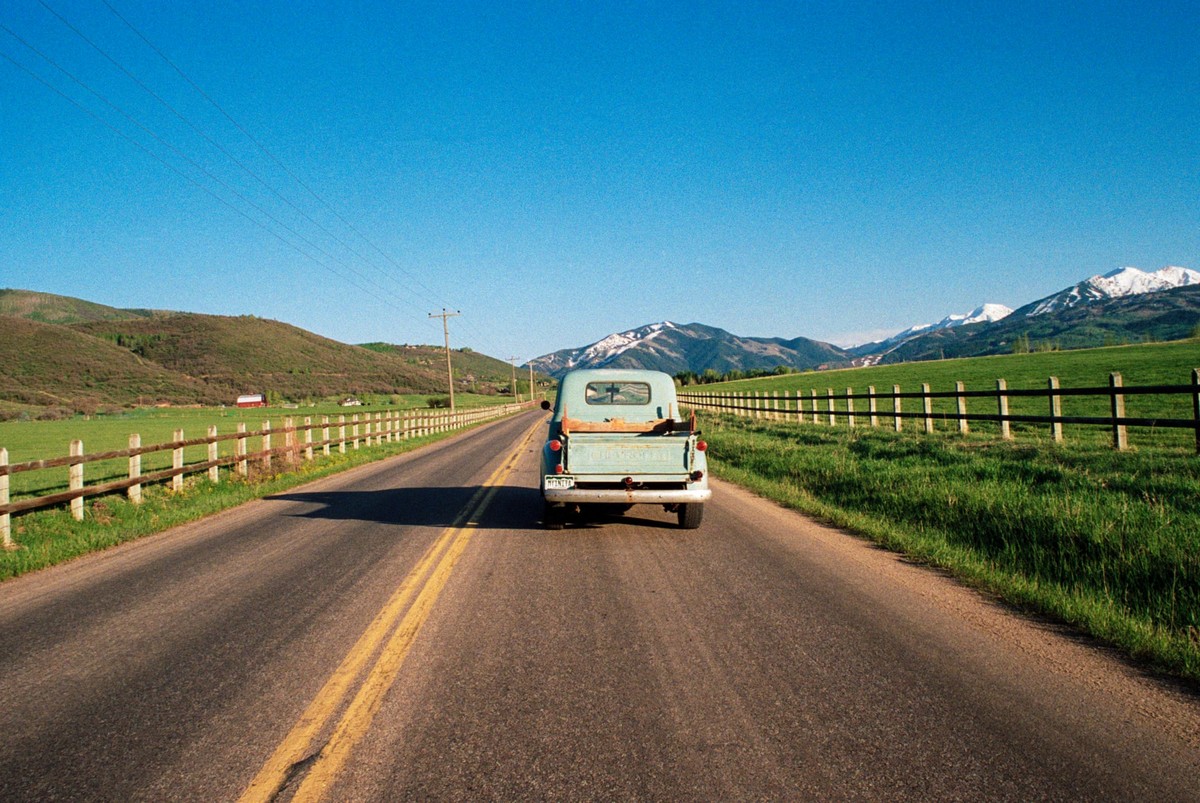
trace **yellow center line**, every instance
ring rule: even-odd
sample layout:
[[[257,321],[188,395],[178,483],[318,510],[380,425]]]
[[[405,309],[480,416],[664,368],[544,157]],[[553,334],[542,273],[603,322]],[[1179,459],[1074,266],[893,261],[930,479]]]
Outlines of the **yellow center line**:
[[[381,610],[301,716],[287,736],[240,797],[241,803],[258,803],[272,800],[286,783],[290,769],[303,759],[313,740],[342,705],[355,679],[390,631],[392,635],[327,744],[322,749],[293,800],[317,800],[329,786],[355,746],[365,734],[385,694],[391,686],[408,651],[469,540],[472,529],[515,466],[523,449],[543,422],[533,425],[506,461],[479,488],[450,527],[445,530]],[[396,621],[407,607],[407,613],[396,627]]]

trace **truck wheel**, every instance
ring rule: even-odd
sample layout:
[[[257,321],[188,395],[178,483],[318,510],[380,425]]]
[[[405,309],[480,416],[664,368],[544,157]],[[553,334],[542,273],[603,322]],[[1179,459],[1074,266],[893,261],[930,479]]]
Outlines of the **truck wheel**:
[[[699,503],[689,503],[678,505],[678,522],[680,527],[684,529],[697,529],[701,524],[703,516],[703,504]]]
[[[551,504],[552,503],[544,502],[542,521],[545,529],[550,530],[562,530],[564,527],[564,519],[565,509]]]

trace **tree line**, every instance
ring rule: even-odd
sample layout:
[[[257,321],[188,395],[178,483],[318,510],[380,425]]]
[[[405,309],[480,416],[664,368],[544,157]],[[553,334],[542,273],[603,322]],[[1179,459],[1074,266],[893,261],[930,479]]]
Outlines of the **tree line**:
[[[779,365],[771,368],[749,369],[732,369],[723,373],[712,368],[706,369],[700,373],[689,370],[678,372],[673,375],[676,382],[682,386],[699,385],[764,377],[769,376],[778,376],[796,373],[797,369],[784,365]]]

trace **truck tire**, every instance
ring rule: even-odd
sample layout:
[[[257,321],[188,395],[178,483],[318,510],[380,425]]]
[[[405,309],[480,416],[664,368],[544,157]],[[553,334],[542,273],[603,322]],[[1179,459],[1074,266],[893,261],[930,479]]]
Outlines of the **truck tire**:
[[[678,523],[681,528],[686,529],[697,529],[701,524],[703,516],[703,503],[688,503],[678,505]]]
[[[546,530],[562,530],[564,527],[564,519],[565,509],[544,501],[542,520],[543,525]]]

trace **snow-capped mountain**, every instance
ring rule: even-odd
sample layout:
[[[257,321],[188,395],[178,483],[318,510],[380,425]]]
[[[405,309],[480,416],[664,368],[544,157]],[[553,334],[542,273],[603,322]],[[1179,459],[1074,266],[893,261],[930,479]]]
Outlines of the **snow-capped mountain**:
[[[786,366],[807,369],[827,364],[848,362],[848,354],[835,346],[803,338],[792,339],[741,337],[720,329],[699,324],[680,324],[661,322],[610,335],[588,346],[562,350],[531,360],[534,369],[558,378],[574,368],[646,368],[674,374],[684,371],[700,373],[710,369],[720,372]]]
[[[1087,304],[1110,299],[1156,292],[1200,283],[1200,272],[1180,267],[1169,266],[1154,272],[1146,272],[1134,267],[1124,267],[1103,275],[1093,276],[1073,286],[1020,308],[1018,314],[1026,316],[1035,316],[1071,308],[1081,304]]]
[[[677,327],[669,321],[664,321],[613,334],[585,347],[560,351],[533,361],[535,369],[548,370],[550,365],[543,362],[554,356],[555,369],[564,371],[579,367],[597,368],[606,366],[619,356],[630,349],[646,343],[667,330]]]
[[[664,321],[613,334],[587,346],[558,351],[531,361],[535,369],[558,378],[573,368],[648,368],[669,373],[766,369],[783,366],[804,370],[815,368],[1011,353],[1016,342],[1052,344],[1056,348],[1084,348],[1110,342],[1137,342],[1150,338],[1166,340],[1188,337],[1200,323],[1200,272],[1173,266],[1151,273],[1128,267],[1093,277],[1014,311],[1001,304],[988,303],[964,314],[952,314],[935,323],[911,327],[887,339],[846,349],[801,337],[792,339],[743,337],[698,323],[680,324]]]
[[[850,350],[854,354],[860,356],[855,361],[855,365],[872,365],[877,363],[880,357],[899,345],[911,339],[937,331],[978,323],[994,323],[1014,313],[1012,309],[1002,304],[986,303],[966,314],[952,314],[933,324],[922,324],[908,328],[887,339],[857,346]]]

